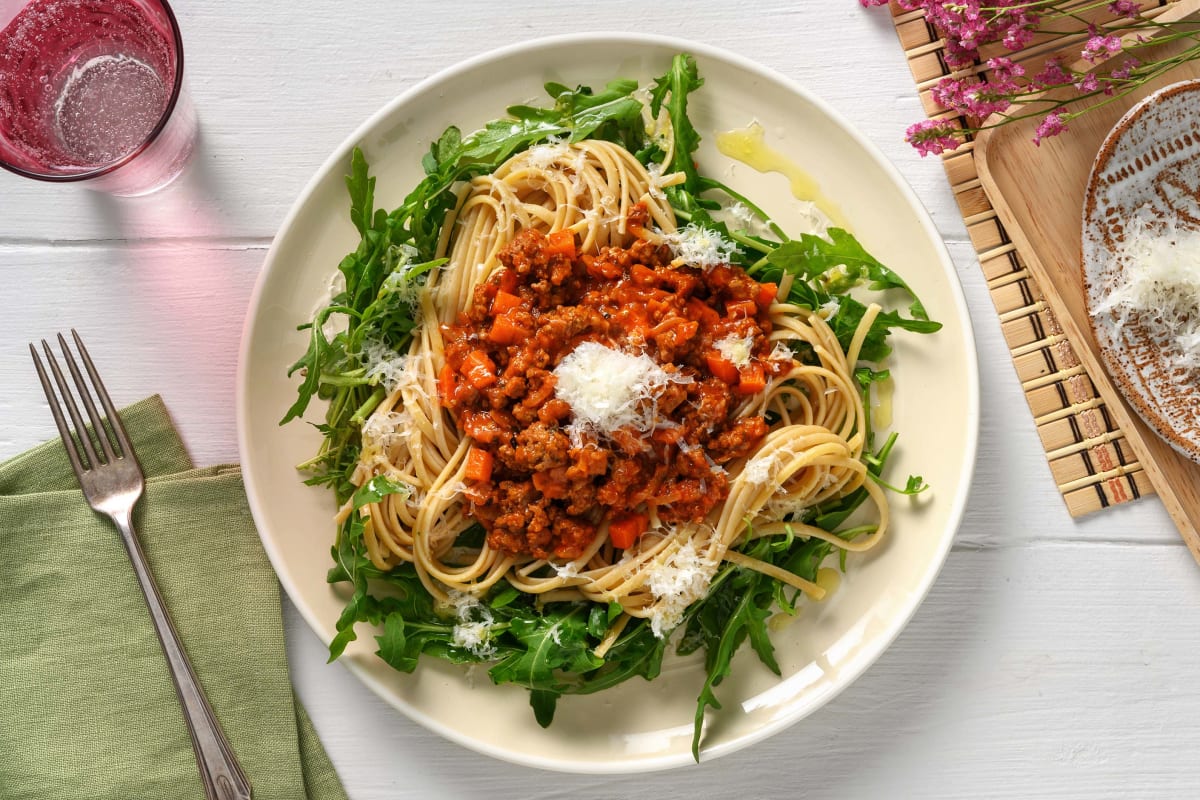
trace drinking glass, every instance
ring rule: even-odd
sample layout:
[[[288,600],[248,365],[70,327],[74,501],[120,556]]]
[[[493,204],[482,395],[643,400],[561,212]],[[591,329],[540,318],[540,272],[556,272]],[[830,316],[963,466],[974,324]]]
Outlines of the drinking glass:
[[[166,185],[182,171],[196,141],[196,116],[183,84],[183,45],[176,18],[166,0],[0,0],[0,166],[23,176],[54,182],[78,182],[88,188],[120,195],[142,195]]]

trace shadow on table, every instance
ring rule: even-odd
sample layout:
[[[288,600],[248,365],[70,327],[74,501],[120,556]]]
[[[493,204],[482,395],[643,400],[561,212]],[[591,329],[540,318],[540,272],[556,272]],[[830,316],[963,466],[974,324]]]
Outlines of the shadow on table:
[[[186,370],[193,384],[211,387],[203,402],[232,409],[235,371],[242,326],[252,288],[265,255],[266,243],[230,236],[232,187],[223,185],[214,166],[210,141],[201,125],[189,165],[173,183],[148,196],[128,198],[89,193],[94,212],[116,241],[103,241],[103,280],[97,281],[90,299],[89,323],[102,333],[107,327],[136,331],[137,351],[129,354],[150,366],[144,373],[164,375],[164,387],[177,375]]]
[[[222,238],[226,233],[222,228],[219,211],[222,198],[228,196],[227,187],[220,187],[216,171],[211,168],[213,157],[208,136],[202,123],[198,129],[191,157],[181,174],[168,185],[150,194],[137,197],[119,197],[97,192],[88,193],[97,216],[107,229],[121,232],[123,240],[131,242],[147,239],[169,238],[178,239]]]

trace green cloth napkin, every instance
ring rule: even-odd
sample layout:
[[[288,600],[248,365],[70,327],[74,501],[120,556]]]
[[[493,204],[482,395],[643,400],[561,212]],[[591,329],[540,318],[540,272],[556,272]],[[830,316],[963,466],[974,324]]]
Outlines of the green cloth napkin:
[[[115,528],[85,504],[60,442],[54,440],[0,464],[0,799],[203,800],[204,795],[179,703],[134,574]],[[195,470],[160,398],[155,395],[121,412],[148,481],[134,519],[149,563],[196,672],[252,785],[254,800],[342,800],[347,796],[290,684],[285,651],[279,584],[260,545],[236,465]]]

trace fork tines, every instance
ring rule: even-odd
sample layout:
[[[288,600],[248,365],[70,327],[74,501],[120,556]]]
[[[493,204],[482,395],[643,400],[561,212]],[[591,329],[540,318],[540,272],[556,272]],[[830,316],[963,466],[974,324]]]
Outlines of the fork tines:
[[[57,336],[62,354],[91,423],[94,439],[89,432],[57,360],[46,340],[41,340],[41,344],[62,401],[60,405],[36,347],[31,343],[30,348],[38,375],[73,468],[79,474],[123,458],[133,452],[123,425],[78,333],[73,328],[71,334],[88,377],[104,411],[103,417],[99,414],[90,389],[62,333]],[[65,405],[75,429],[74,438],[63,415],[61,404]]]

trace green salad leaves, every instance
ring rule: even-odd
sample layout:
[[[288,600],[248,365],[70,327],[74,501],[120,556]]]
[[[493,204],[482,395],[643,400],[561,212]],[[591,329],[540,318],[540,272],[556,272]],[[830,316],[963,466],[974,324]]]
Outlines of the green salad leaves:
[[[380,476],[357,488],[350,480],[360,453],[362,424],[385,395],[380,376],[369,370],[365,353],[373,343],[403,354],[411,343],[415,324],[411,299],[430,273],[445,261],[435,257],[442,223],[455,201],[454,185],[494,169],[515,153],[546,140],[604,139],[621,144],[643,162],[685,175],[683,183],[665,189],[678,218],[739,244],[733,259],[761,282],[791,277],[789,301],[814,309],[837,307],[829,321],[845,349],[867,308],[851,291],[886,292],[903,297],[907,313],[886,309],[876,317],[860,354],[864,362],[880,362],[891,352],[888,337],[892,328],[927,334],[939,328],[905,282],[868,253],[849,232],[832,228],[827,235],[790,238],[749,199],[699,172],[693,156],[701,140],[688,115],[688,97],[704,85],[692,57],[678,54],[667,71],[642,93],[634,80],[613,80],[601,90],[548,83],[548,105],[509,107],[508,116],[467,135],[449,127],[422,158],[425,177],[392,211],[375,208],[375,183],[361,150],[353,150],[347,179],[351,219],[362,240],[338,265],[345,284],[308,325],[309,347],[288,372],[302,376],[296,400],[281,422],[300,418],[315,398],[326,402],[322,449],[303,467],[311,484],[328,485],[339,500],[357,509],[410,488]],[[765,667],[779,674],[767,622],[777,613],[795,613],[797,594],[767,575],[726,562],[717,571],[707,596],[688,607],[675,637],[658,638],[646,620],[631,619],[602,658],[594,651],[621,612],[618,605],[539,601],[502,582],[486,597],[452,609],[438,608],[409,564],[383,573],[367,557],[362,516],[351,512],[336,535],[328,581],[348,586],[349,595],[329,651],[332,661],[355,639],[358,622],[376,626],[377,655],[399,671],[412,672],[423,655],[462,663],[485,662],[492,681],[526,686],[537,722],[549,726],[560,696],[598,692],[635,677],[655,679],[671,641],[680,654],[703,653],[706,679],[698,692],[693,753],[698,758],[706,710],[720,708],[719,689],[737,652],[747,642]],[[750,539],[741,552],[812,581],[834,547],[827,542],[790,535]],[[851,540],[872,528],[846,528],[847,521],[867,496],[862,488],[848,496],[805,512],[803,521]],[[720,208],[737,201],[757,215],[771,238],[734,227],[721,219]],[[668,164],[663,143],[648,135],[643,115],[644,101],[655,119],[665,110],[673,140]],[[867,457],[869,474],[877,481],[896,440],[893,434]],[[887,371],[863,366],[856,373],[863,396]],[[459,536],[463,547],[482,543],[483,529],[477,524]],[[899,492],[915,494],[925,487],[914,475]]]

